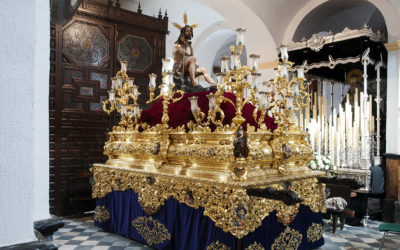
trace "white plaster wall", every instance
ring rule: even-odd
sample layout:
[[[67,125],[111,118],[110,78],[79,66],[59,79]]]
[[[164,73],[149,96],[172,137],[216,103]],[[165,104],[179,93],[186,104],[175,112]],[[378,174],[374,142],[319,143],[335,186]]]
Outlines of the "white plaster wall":
[[[0,247],[35,240],[33,229],[33,223],[35,219],[35,214],[41,214],[37,217],[46,217],[45,213],[48,212],[48,206],[35,206],[36,202],[40,203],[44,201],[35,199],[44,198],[40,195],[35,197],[36,192],[48,192],[48,138],[47,109],[48,95],[48,65],[49,51],[48,47],[49,13],[49,1],[15,0],[4,0],[0,9],[0,103],[2,109],[0,113],[0,155],[1,159],[0,184]],[[41,173],[34,170],[39,167],[46,168],[47,173]],[[36,213],[35,209],[46,209],[46,211]],[[37,182],[46,187],[35,187]],[[40,174],[40,180],[36,180],[36,175]],[[43,64],[36,67],[35,62]],[[40,84],[45,87],[36,89]],[[48,198],[43,202],[48,203]],[[44,43],[43,47],[38,43]],[[43,49],[47,46],[47,51]]]
[[[33,83],[35,87],[33,99],[34,103],[33,114],[34,118],[32,126],[34,135],[33,156],[32,166],[34,170],[34,206],[33,215],[34,221],[50,218],[49,209],[49,115],[48,111],[49,95],[49,72],[50,64],[49,60],[50,52],[50,16],[49,1],[36,0],[35,13],[35,42],[34,81]]]

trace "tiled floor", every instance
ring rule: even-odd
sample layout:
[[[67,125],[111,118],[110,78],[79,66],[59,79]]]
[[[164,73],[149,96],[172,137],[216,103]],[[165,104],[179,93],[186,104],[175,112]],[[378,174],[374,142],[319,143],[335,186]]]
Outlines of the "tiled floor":
[[[91,217],[85,217],[83,218],[69,218],[63,219],[65,226],[57,231],[54,235],[54,243],[58,246],[60,250],[84,250],[89,249],[108,250],[133,249],[131,250],[147,249],[151,248],[138,242],[113,234],[105,232],[101,229],[94,226],[93,221]],[[325,245],[317,250],[357,249],[378,249],[382,234],[377,230],[380,222],[370,221],[367,227],[353,227],[345,224],[343,231],[337,230],[335,234],[331,233],[332,229],[330,225],[324,225],[324,231]],[[385,241],[384,249],[400,249],[400,235],[390,235]]]
[[[92,217],[81,218],[63,219],[65,226],[54,233],[53,240],[60,250],[85,250],[89,249],[100,250],[119,250],[126,249],[128,250],[153,249],[143,244],[115,234],[105,232],[101,229],[93,225],[93,221]]]
[[[319,249],[325,250],[350,249],[356,250],[361,249],[378,249],[383,233],[379,232],[378,229],[380,222],[373,221],[369,220],[367,227],[357,227],[345,225],[343,231],[337,229],[335,234],[331,233],[332,229],[331,225],[324,225],[323,231],[323,235],[325,240],[325,244]],[[384,240],[384,249],[400,249],[400,235],[392,234]]]

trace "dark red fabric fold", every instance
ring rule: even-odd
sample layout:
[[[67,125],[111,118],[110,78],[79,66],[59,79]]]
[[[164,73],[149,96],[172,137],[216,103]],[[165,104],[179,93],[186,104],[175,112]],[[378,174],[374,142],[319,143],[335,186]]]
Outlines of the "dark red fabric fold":
[[[206,92],[186,93],[180,101],[174,103],[170,102],[168,111],[169,119],[168,125],[173,128],[187,124],[190,120],[195,121],[191,111],[190,102],[188,98],[194,96],[198,96],[198,106],[206,116],[203,122],[206,122],[209,107],[208,103],[209,103],[207,96],[211,91]],[[154,103],[149,109],[142,111],[140,121],[145,122],[152,126],[161,123],[161,120],[163,111],[162,98]],[[242,110],[242,115],[247,121],[242,125],[245,131],[247,128],[247,123],[258,128],[258,125],[253,117],[253,112],[255,108],[252,104],[246,104]],[[232,104],[226,102],[220,105],[225,115],[223,124],[231,124],[236,112]],[[276,129],[277,125],[272,118],[266,115],[263,123],[272,131]],[[227,92],[223,95],[236,103],[236,96],[232,93]],[[260,112],[258,112],[258,117],[260,116]],[[214,129],[215,125],[210,128]]]

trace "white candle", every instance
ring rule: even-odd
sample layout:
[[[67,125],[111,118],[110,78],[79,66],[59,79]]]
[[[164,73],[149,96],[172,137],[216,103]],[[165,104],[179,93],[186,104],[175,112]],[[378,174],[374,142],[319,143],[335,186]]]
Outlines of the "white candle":
[[[110,102],[114,102],[115,98],[115,90],[111,90],[107,92],[109,93],[109,98]]]
[[[245,45],[244,40],[244,34],[246,30],[247,29],[240,28],[238,28],[236,29],[237,35],[236,43],[237,47],[239,45],[243,46]]]
[[[149,87],[151,88],[155,88],[156,86],[156,79],[157,75],[153,73],[151,74],[149,74],[150,81],[149,82]]]
[[[122,88],[123,78],[122,76],[117,76],[116,79],[117,77],[116,88],[118,89]]]
[[[128,62],[126,61],[120,61],[121,65],[121,70],[122,72],[126,72],[127,70],[127,66]]]
[[[138,88],[138,86],[134,85],[133,85],[132,84],[133,91],[132,91],[134,96],[135,96],[136,99],[139,95]]]
[[[131,87],[132,87],[134,82],[134,78],[130,77],[128,79],[128,86]]]
[[[235,64],[236,52],[232,51],[230,53],[230,69],[234,69],[235,68]]]
[[[162,60],[162,72],[164,73],[168,72],[170,60],[171,59],[165,58],[160,59]]]
[[[117,80],[117,79],[118,78],[115,77],[111,78],[112,82],[111,90],[112,89],[113,91],[116,87],[117,82],[116,84]]]

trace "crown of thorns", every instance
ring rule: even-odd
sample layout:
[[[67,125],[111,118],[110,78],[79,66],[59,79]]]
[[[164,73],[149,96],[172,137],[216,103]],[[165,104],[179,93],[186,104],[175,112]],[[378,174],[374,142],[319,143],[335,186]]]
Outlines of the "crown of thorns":
[[[181,29],[185,26],[187,25],[187,13],[185,12],[183,16],[184,24],[184,26],[182,26],[175,22],[172,23],[174,27],[175,26],[178,29],[180,30]],[[196,28],[198,25],[198,23],[194,23],[196,24],[189,25],[192,29]]]

